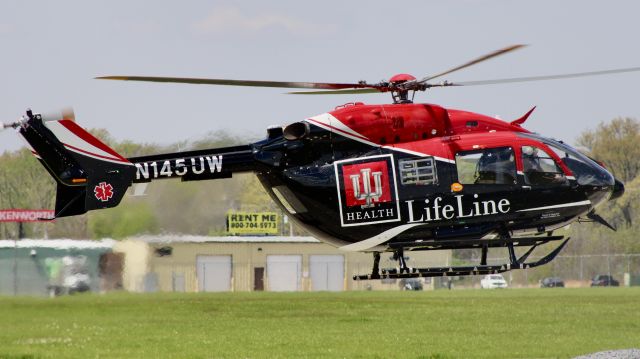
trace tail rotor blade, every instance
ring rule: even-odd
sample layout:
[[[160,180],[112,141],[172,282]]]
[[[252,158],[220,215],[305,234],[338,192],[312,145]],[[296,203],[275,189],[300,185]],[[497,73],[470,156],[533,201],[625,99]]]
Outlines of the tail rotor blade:
[[[14,128],[14,129],[21,125],[25,120],[25,117],[22,117],[16,121],[7,123],[0,123],[1,127],[0,126],[0,131],[2,131],[8,128]]]
[[[75,114],[73,108],[69,106],[64,108],[59,112],[48,113],[40,115],[43,121],[43,122],[65,120],[69,120],[75,122]],[[30,118],[34,115],[29,108],[26,112],[26,114],[16,121],[7,123],[0,123],[0,132],[8,128],[17,128],[27,121]]]
[[[65,119],[66,120],[70,120],[75,122],[75,115],[74,111],[72,107],[66,107],[59,111],[60,112],[45,113],[41,115],[43,120],[44,121],[46,122],[51,121],[57,121]]]

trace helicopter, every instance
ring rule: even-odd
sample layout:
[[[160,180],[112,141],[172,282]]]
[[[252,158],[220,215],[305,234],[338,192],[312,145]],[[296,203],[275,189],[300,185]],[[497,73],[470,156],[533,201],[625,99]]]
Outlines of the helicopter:
[[[437,78],[525,46],[513,44],[446,71],[420,79],[408,74],[399,74],[378,83],[328,83],[129,76],[104,76],[96,79],[307,89],[289,93],[310,95],[390,92],[393,102],[389,104],[346,103],[328,112],[286,125],[269,127],[266,138],[247,145],[125,158],[78,125],[72,113],[63,113],[61,117],[52,117],[27,111],[18,121],[2,125],[15,128],[26,140],[34,155],[57,182],[55,217],[80,215],[89,211],[117,206],[130,186],[142,188],[154,180],[179,178],[183,181],[214,180],[245,172],[254,172],[268,194],[292,220],[317,238],[346,251],[360,251],[373,253],[373,267],[370,273],[355,275],[354,280],[491,274],[543,265],[554,259],[570,239],[556,232],[574,222],[592,221],[614,229],[595,210],[600,204],[623,196],[624,186],[602,164],[561,141],[533,133],[522,126],[536,107],[511,122],[471,112],[445,108],[434,104],[414,103],[415,93],[437,87],[468,86],[559,79],[639,71],[633,68],[556,75],[467,82],[431,82]],[[474,265],[419,268],[409,268],[405,256],[406,251],[469,249],[481,250],[480,262]],[[504,264],[488,264],[488,250],[507,247],[510,259]],[[560,243],[537,261],[526,261],[535,249],[546,243]],[[396,269],[379,269],[380,255],[390,251],[399,264]],[[516,254],[515,247],[528,247],[521,256]]]

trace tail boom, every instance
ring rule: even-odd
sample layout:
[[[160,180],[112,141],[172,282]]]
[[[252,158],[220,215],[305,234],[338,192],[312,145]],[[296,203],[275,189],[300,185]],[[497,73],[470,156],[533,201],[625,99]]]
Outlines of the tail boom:
[[[181,152],[139,157],[125,158],[69,119],[45,120],[41,115],[28,112],[26,116],[14,125],[26,140],[32,152],[57,183],[55,218],[82,214],[90,210],[114,207],[118,205],[129,187],[134,183],[143,183],[165,178],[179,178],[183,181],[205,180],[231,177],[233,173],[254,171],[255,165],[252,146],[248,145],[205,150]]]
[[[136,173],[133,183],[149,182],[156,179],[173,178],[179,178],[183,181],[190,181],[225,178],[230,178],[233,173],[254,171],[253,151],[251,146],[245,145],[214,149],[172,153],[149,156],[128,158],[136,167]]]

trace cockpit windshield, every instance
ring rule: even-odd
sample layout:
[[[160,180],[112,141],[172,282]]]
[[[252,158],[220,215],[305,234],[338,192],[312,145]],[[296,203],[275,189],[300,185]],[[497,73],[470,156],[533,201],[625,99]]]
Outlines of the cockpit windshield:
[[[596,186],[613,186],[615,181],[613,176],[605,169],[602,166],[568,145],[554,140],[531,134],[519,133],[524,137],[529,137],[544,143],[558,155],[563,162],[573,173],[579,185]]]

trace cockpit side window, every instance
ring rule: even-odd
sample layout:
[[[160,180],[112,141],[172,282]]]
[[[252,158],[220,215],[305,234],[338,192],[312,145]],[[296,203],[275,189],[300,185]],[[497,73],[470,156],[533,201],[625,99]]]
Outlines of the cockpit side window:
[[[561,185],[567,183],[567,180],[562,170],[551,156],[543,150],[534,146],[521,146],[522,153],[523,171],[526,184],[533,185]]]
[[[516,183],[516,166],[514,153],[512,147],[499,147],[479,150],[475,151],[467,151],[456,153],[456,165],[458,177],[458,182],[462,184],[486,184],[491,185],[495,184],[512,185]]]

